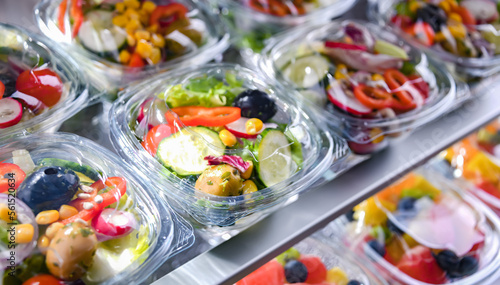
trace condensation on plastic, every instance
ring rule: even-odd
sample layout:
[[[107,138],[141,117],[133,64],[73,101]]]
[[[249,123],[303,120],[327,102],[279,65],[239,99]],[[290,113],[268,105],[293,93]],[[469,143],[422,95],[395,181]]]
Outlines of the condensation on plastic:
[[[0,129],[0,144],[10,138],[38,132],[54,132],[67,119],[83,108],[88,104],[88,90],[85,76],[80,71],[77,65],[67,53],[63,51],[52,41],[18,27],[7,24],[0,23],[0,55],[6,55],[7,62],[0,62],[0,73],[4,73],[9,70],[16,74],[19,72],[14,70],[12,64],[16,63],[16,69],[22,68],[21,64],[33,68],[38,67],[39,62],[43,60],[44,66],[48,67],[57,73],[63,82],[64,86],[63,95],[57,104],[48,110],[28,120],[4,129]],[[5,94],[5,97],[11,94]]]
[[[483,203],[449,180],[433,172],[432,169],[421,168],[413,174],[421,175],[444,194],[444,199],[451,197],[458,202],[461,211],[465,209],[475,217],[476,224],[475,229],[481,231],[484,235],[484,247],[475,253],[479,255],[479,268],[477,272],[469,276],[453,279],[443,284],[491,284],[495,279],[490,277],[497,271],[500,266],[500,221],[497,215]],[[430,284],[415,279],[405,274],[378,254],[366,243],[366,238],[370,233],[372,227],[365,225],[363,221],[367,216],[360,214],[361,221],[349,222],[344,216],[331,223],[323,230],[322,234],[333,241],[342,243],[349,247],[358,255],[364,258],[368,257],[373,266],[375,266],[385,279],[396,284],[425,285]],[[410,247],[402,237],[398,240],[403,244],[404,249]],[[402,225],[391,216],[387,216],[391,221],[399,226]],[[464,232],[457,232],[458,237],[463,239]],[[440,249],[449,249],[444,243]],[[412,234],[407,232],[413,238],[417,239]],[[445,236],[452,234],[446,231]],[[460,218],[455,222],[463,222]],[[427,230],[432,232],[432,226]],[[444,206],[447,204],[442,201]],[[381,205],[378,201],[377,205]]]
[[[316,180],[321,179],[326,169],[332,164],[341,164],[347,153],[345,141],[337,137],[332,137],[326,132],[291,100],[284,95],[287,91],[265,79],[258,73],[233,64],[211,64],[162,74],[151,80],[125,90],[121,98],[115,103],[110,111],[111,138],[114,146],[121,156],[137,167],[139,171],[144,172],[169,200],[176,203],[179,208],[203,225],[229,226],[236,225],[230,229],[244,227],[293,198],[299,193],[308,189]],[[235,75],[238,80],[243,81],[243,88],[255,88],[266,91],[275,101],[279,110],[275,118],[288,120],[288,129],[302,132],[301,138],[294,132],[296,138],[302,145],[303,158],[302,169],[287,179],[272,186],[251,194],[228,197],[215,196],[195,189],[193,184],[181,179],[162,166],[160,162],[148,153],[141,144],[139,139],[143,134],[136,134],[130,125],[135,124],[141,104],[150,98],[155,98],[161,93],[167,90],[168,86],[185,83],[190,79],[207,75],[211,75],[222,80],[227,73]],[[210,148],[215,149],[215,145],[205,142]],[[238,154],[244,150],[237,150]]]
[[[197,47],[191,41],[189,51],[175,58],[152,65],[148,65],[142,68],[129,67],[102,57],[92,52],[72,38],[69,12],[72,0],[68,0],[68,10],[65,16],[65,35],[59,28],[57,22],[60,0],[41,0],[35,8],[36,21],[40,30],[47,36],[62,44],[62,46],[72,54],[80,65],[89,75],[91,84],[95,90],[93,96],[106,95],[110,97],[133,82],[148,78],[158,73],[174,69],[208,62],[220,55],[229,47],[229,35],[221,20],[213,14],[209,5],[203,0],[178,0],[169,2],[183,4],[188,10],[187,16],[190,20],[191,27],[199,29],[203,28],[203,43]],[[168,35],[179,38],[184,42],[188,39],[176,30]],[[107,1],[112,4],[123,1]],[[158,0],[152,0],[156,3],[165,3]],[[114,55],[119,53],[115,50]]]
[[[500,55],[486,58],[476,58],[460,57],[435,46],[429,47],[422,44],[406,33],[397,27],[393,29],[402,37],[412,45],[421,50],[429,54],[435,58],[451,64],[450,71],[467,80],[479,77],[489,77],[500,71]],[[394,6],[398,3],[407,0],[368,0],[369,4],[367,10],[368,17],[372,20],[383,26],[389,25],[392,26],[391,19],[396,13]],[[483,24],[473,27],[478,30],[494,32],[495,36],[499,34],[499,30],[490,24]],[[498,2],[496,0],[492,2]]]
[[[85,282],[102,284],[139,283],[143,281],[167,259],[191,246],[194,241],[193,229],[186,221],[176,215],[166,203],[160,201],[152,186],[147,184],[145,178],[139,175],[115,155],[109,151],[89,140],[72,134],[60,133],[53,134],[37,134],[9,141],[0,147],[0,161],[8,163],[15,163],[23,169],[35,167],[34,171],[41,167],[52,166],[73,167],[68,165],[68,161],[83,169],[95,171],[92,176],[97,179],[105,181],[114,176],[123,177],[126,181],[126,193],[129,199],[126,204],[115,208],[125,210],[136,218],[137,228],[147,227],[147,243],[148,249],[138,256],[129,264],[115,275],[113,272],[99,273],[100,279],[92,280],[89,276],[84,275]],[[21,150],[27,150],[32,162],[23,155],[12,153]],[[31,173],[27,172],[27,179]],[[65,262],[61,259],[60,264]]]
[[[313,46],[315,42],[321,42],[327,39],[337,39],[343,36],[343,27],[349,23],[363,25],[375,37],[395,44],[406,50],[412,62],[416,64],[416,70],[430,86],[429,98],[423,107],[398,115],[385,118],[361,118],[333,108],[327,110],[326,105],[327,100],[326,87],[320,82],[307,90],[324,93],[324,97],[320,105],[312,99],[302,95],[298,99],[313,108],[318,116],[333,129],[340,131],[349,142],[364,145],[370,145],[369,150],[363,154],[370,153],[383,149],[388,146],[388,139],[392,139],[409,134],[412,130],[425,124],[437,118],[452,108],[457,101],[463,102],[470,97],[470,92],[466,84],[460,85],[460,98],[456,100],[457,92],[457,87],[451,75],[440,65],[430,60],[422,53],[410,47],[396,36],[392,31],[367,22],[350,20],[348,21],[335,21],[327,24],[311,25],[296,29],[273,39],[265,48],[262,59],[259,64],[270,78],[275,78],[289,88],[298,89],[297,85],[283,75],[281,70],[289,61],[306,54],[318,54],[317,47]],[[331,64],[329,68],[334,70],[335,66]],[[377,140],[384,139],[380,142],[373,143]]]
[[[293,246],[301,255],[314,256],[319,257],[324,264],[328,271],[329,270],[337,266],[345,272],[349,280],[355,280],[364,285],[383,285],[388,284],[366,261],[359,258],[350,251],[340,247],[339,244],[335,244],[319,235],[315,235],[314,237],[309,237],[296,244]],[[328,284],[326,280],[324,284]]]

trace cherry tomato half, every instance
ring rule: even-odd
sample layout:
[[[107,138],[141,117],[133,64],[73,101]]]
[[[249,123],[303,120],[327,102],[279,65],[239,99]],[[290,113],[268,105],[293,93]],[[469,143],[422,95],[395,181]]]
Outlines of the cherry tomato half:
[[[43,102],[46,106],[51,107],[58,103],[61,98],[63,90],[63,84],[61,78],[55,72],[48,68],[40,68],[38,69],[27,70],[20,74],[16,82],[16,89],[21,92],[32,96]]]
[[[18,165],[10,163],[0,163],[0,193],[8,192],[12,187],[15,191],[24,180],[26,176],[25,172],[21,169]]]
[[[435,34],[433,28],[432,30],[432,26],[425,22],[420,21],[405,29],[404,30],[406,33],[411,35],[417,40],[421,43],[427,46],[432,46],[434,42]]]
[[[60,280],[49,274],[39,274],[29,279],[22,283],[24,285],[59,285],[63,284]]]
[[[3,96],[5,91],[5,86],[3,82],[1,80],[0,83],[0,100]]]
[[[148,132],[144,138],[143,142],[140,144],[153,156],[155,156],[157,151],[158,146],[163,139],[169,136],[173,133],[175,132],[171,126],[167,124],[161,124],[154,127]]]

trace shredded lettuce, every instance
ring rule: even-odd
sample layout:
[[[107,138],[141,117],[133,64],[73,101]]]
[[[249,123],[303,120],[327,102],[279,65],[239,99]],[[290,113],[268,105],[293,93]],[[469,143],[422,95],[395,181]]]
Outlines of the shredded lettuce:
[[[242,91],[242,82],[236,79],[235,74],[227,73],[225,82],[222,81],[212,76],[206,76],[193,79],[184,86],[180,84],[171,87],[166,97],[166,101],[169,107],[172,108],[183,106],[198,106],[209,107],[230,106],[233,102],[235,98]]]

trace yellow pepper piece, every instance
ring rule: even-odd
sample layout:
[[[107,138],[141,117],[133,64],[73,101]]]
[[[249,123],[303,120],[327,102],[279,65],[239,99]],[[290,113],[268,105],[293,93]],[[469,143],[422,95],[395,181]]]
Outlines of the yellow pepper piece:
[[[159,34],[153,34],[151,38],[151,41],[153,45],[157,47],[162,48],[165,46],[165,40],[163,36]]]
[[[113,16],[112,23],[115,25],[123,28],[124,27],[127,25],[128,21],[127,17],[123,15],[118,15],[114,17]]]

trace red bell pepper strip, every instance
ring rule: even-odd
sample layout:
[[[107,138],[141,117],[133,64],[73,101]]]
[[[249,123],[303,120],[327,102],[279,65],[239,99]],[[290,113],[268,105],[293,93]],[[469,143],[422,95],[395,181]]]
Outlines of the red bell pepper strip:
[[[392,98],[391,94],[386,91],[382,89],[369,86],[362,84],[360,84],[354,87],[354,95],[359,102],[368,107],[374,109],[382,109],[386,108],[391,107],[394,99]]]
[[[105,182],[101,180],[94,182],[90,187],[97,189],[91,195],[91,197],[87,199],[78,199],[78,206],[75,201],[70,202],[70,205],[74,206],[78,209],[79,207],[83,208],[83,203],[85,202],[90,203],[94,206],[90,209],[83,209],[77,214],[60,222],[66,225],[73,222],[79,219],[86,221],[90,220],[106,207],[120,200],[120,199],[126,192],[126,179],[119,177],[108,177]],[[105,188],[105,186],[110,187],[114,187],[109,191],[102,194],[98,194],[103,198],[101,203],[97,203],[94,198],[97,196],[97,192]]]
[[[212,107],[212,108],[197,106],[186,106],[174,108],[171,110],[176,113],[179,117],[182,122],[187,126],[203,126],[210,127],[223,126],[233,122],[237,120],[241,117],[241,109],[237,107]],[[172,115],[167,113],[165,116],[167,117]]]
[[[5,91],[5,86],[1,80],[0,83],[0,98],[1,100],[3,96]]]
[[[58,24],[59,28],[64,35],[65,33],[65,25],[64,21],[65,15],[67,8],[67,1],[69,0],[62,0],[59,7],[58,14]]]
[[[399,90],[405,87],[402,86],[410,80],[403,74],[399,71],[395,69],[388,69],[384,74],[384,78],[388,86],[391,90],[395,90],[393,94],[394,94],[395,98],[392,108],[399,110],[410,110],[416,108],[416,104],[414,101],[412,96],[405,90]]]
[[[21,169],[18,165],[10,163],[0,163],[0,193],[7,192],[11,189],[17,190],[17,189],[24,180],[26,176],[25,172]]]
[[[179,19],[183,19],[185,18],[188,11],[188,9],[183,5],[179,3],[170,3],[172,4],[165,5],[161,5],[156,7],[151,14],[149,21],[150,26],[152,26],[156,24],[160,27],[160,19],[164,18],[173,17],[176,19],[174,21]]]
[[[73,25],[72,37],[75,38],[78,34],[80,27],[83,22],[84,14],[83,16],[82,3],[83,0],[72,0],[70,12],[73,19],[74,20]]]

